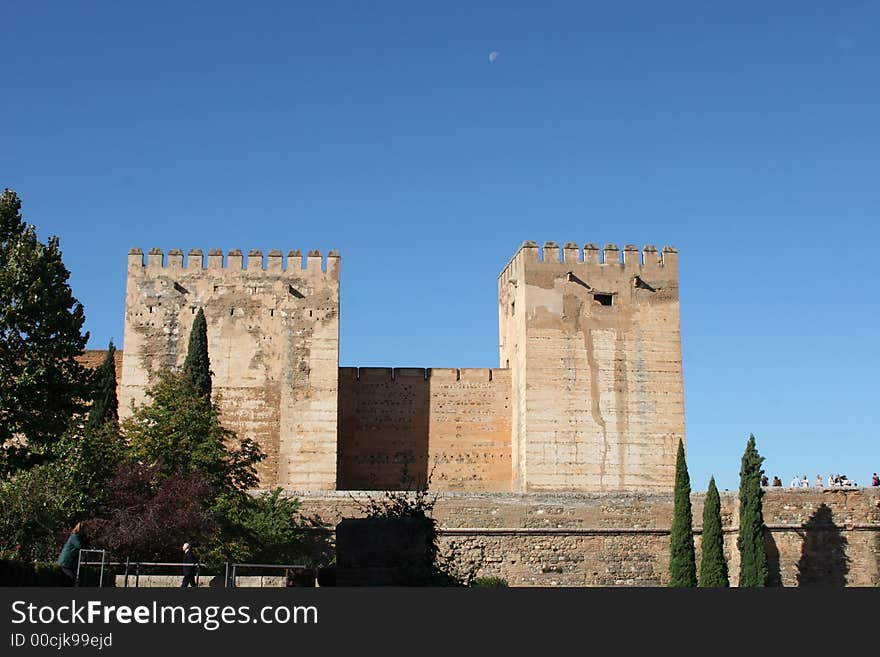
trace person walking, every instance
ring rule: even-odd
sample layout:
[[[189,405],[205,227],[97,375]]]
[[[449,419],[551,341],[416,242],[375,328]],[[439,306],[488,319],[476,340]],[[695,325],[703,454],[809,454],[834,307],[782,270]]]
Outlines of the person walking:
[[[76,579],[76,572],[79,559],[79,552],[84,547],[85,539],[85,533],[81,522],[77,522],[73,528],[69,537],[63,547],[57,562],[64,574],[74,583]]]
[[[196,554],[189,543],[184,543],[182,547],[184,564],[183,569],[183,578],[180,587],[185,588],[190,586],[197,587],[195,576],[197,560]]]

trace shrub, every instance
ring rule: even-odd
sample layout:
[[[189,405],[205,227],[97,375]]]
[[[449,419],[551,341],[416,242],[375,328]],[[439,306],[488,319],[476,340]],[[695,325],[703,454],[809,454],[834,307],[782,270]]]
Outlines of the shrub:
[[[471,584],[472,587],[487,588],[504,588],[508,587],[508,583],[506,579],[499,577],[478,577],[473,580]]]

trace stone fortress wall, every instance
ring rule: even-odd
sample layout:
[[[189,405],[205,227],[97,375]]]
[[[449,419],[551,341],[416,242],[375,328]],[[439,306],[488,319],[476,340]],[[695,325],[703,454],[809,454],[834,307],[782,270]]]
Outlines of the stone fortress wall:
[[[685,439],[678,291],[678,254],[672,247],[639,249],[628,244],[621,253],[616,245],[597,246],[568,243],[561,249],[555,242],[546,242],[541,250],[535,242],[525,242],[501,273],[498,284],[501,363],[512,370],[512,452],[515,491],[666,491],[672,487],[677,442]]]
[[[667,586],[669,575],[669,538],[673,507],[673,493],[461,493],[439,493],[433,512],[440,528],[441,548],[464,571],[505,578],[511,586]],[[773,586],[880,586],[880,488],[844,489],[807,489],[767,488],[763,501],[767,552]],[[317,513],[331,527],[343,517],[358,517],[369,493],[291,491],[301,502],[304,513]],[[738,583],[740,561],[736,543],[739,517],[737,492],[721,492],[725,552],[732,587]],[[699,569],[704,493],[692,493],[692,499],[697,563]]]
[[[601,252],[592,243],[585,246],[524,243],[498,278],[501,369],[339,368],[339,254],[310,251],[304,263],[300,251],[291,251],[285,261],[280,251],[230,252],[191,250],[186,259],[180,250],[129,253],[120,405],[123,416],[144,399],[144,392],[162,366],[181,366],[195,313],[201,307],[206,315],[214,385],[227,427],[258,442],[269,456],[259,469],[261,486],[312,490],[409,488],[429,477],[433,490],[481,492],[671,490],[675,448],[684,435],[683,395],[678,307],[677,255],[672,248],[638,250],[607,245]]]
[[[468,491],[511,491],[510,412],[510,371],[505,369],[339,368],[339,489],[344,490],[412,490],[430,480],[431,490]]]
[[[339,368],[339,255],[291,251],[285,261],[280,252],[238,251],[190,251],[186,263],[180,250],[129,253],[124,350],[117,353],[121,415],[126,416],[163,365],[181,366],[196,309],[205,310],[215,388],[228,427],[259,442],[269,456],[259,472],[263,489],[279,486],[301,499],[303,512],[318,515],[330,528],[343,517],[357,517],[373,491],[411,488],[431,476],[431,490],[440,492],[435,509],[444,549],[464,568],[505,578],[514,586],[666,585],[668,578],[668,543],[672,512],[675,446],[685,436],[678,292],[678,253],[671,249],[564,244],[525,242],[500,274],[498,284],[501,369]],[[880,490],[768,489],[764,501],[768,554],[781,584],[880,585]],[[721,493],[726,550],[733,585],[738,573],[736,494]],[[698,551],[703,493],[692,495]],[[83,361],[96,367],[104,352],[86,352]]]
[[[121,417],[130,413],[131,404],[144,401],[144,391],[162,366],[181,366],[185,358],[190,330],[198,308],[205,310],[214,391],[220,397],[224,423],[240,435],[257,441],[269,457],[259,467],[260,480],[269,488],[279,483],[312,490],[336,489],[339,286],[339,255],[331,251],[325,260],[319,251],[310,251],[304,261],[300,251],[290,251],[285,261],[280,251],[249,251],[246,262],[241,250],[231,250],[225,259],[221,251],[190,250],[185,264],[181,250],[150,250],[145,261],[140,249],[131,250],[128,259],[123,362],[119,396]]]

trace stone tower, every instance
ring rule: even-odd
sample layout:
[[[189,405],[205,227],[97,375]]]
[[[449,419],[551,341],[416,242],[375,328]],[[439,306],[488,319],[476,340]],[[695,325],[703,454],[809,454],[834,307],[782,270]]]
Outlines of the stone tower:
[[[143,403],[145,390],[161,366],[180,366],[185,359],[190,329],[197,310],[202,307],[206,315],[214,392],[220,396],[224,424],[242,437],[249,437],[258,442],[268,457],[259,467],[260,488],[281,487],[304,490],[332,490],[336,488],[337,459],[337,410],[339,331],[339,254],[331,250],[325,264],[319,251],[310,251],[304,264],[300,251],[289,252],[285,268],[281,251],[270,251],[265,260],[261,251],[250,250],[246,264],[241,250],[230,250],[225,261],[221,250],[209,251],[206,263],[201,250],[190,250],[185,266],[182,250],[171,249],[165,258],[161,250],[151,249],[145,261],[140,248],[129,253],[120,408],[122,416],[130,415],[131,402]]]
[[[547,242],[541,250],[535,242],[525,242],[499,276],[499,314],[501,367],[511,368],[512,445],[513,489],[521,491],[670,491],[673,486],[677,442],[684,439],[684,410],[677,265],[678,255],[674,248],[645,246],[642,255],[636,247],[628,244],[621,253],[616,245],[578,247],[568,242],[561,251],[555,242]]]

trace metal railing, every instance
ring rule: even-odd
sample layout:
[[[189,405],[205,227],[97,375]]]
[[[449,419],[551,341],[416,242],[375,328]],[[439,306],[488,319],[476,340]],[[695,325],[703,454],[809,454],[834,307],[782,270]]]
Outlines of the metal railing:
[[[238,568],[262,568],[292,570],[298,569],[303,570],[307,567],[301,564],[290,565],[280,564],[259,564],[237,563],[231,564],[231,580],[229,576],[230,570],[229,571],[230,564],[226,563],[226,572],[225,587],[236,587],[236,573]]]
[[[80,586],[81,568],[85,566],[100,566],[98,584],[99,589],[103,587],[105,569],[111,567],[119,567],[124,568],[124,587],[128,589],[130,577],[134,577],[134,587],[139,587],[143,567],[195,567],[195,584],[198,588],[200,568],[207,567],[205,563],[131,561],[127,558],[124,562],[108,560],[108,551],[103,549],[81,549],[79,553],[74,586]],[[307,566],[300,564],[269,564],[235,563],[225,562],[224,588],[235,587],[239,568],[278,569],[287,570],[305,570]],[[101,555],[101,561],[90,561],[82,558],[84,553]]]

